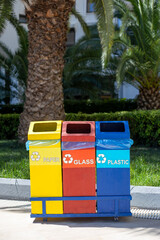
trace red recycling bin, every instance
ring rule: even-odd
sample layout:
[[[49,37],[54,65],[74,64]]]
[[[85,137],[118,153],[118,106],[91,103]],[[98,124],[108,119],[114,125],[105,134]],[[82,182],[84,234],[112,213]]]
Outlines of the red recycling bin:
[[[84,122],[75,122],[63,122],[62,133],[62,146],[63,168],[63,196],[96,196],[96,187],[95,185],[96,181],[95,176],[96,172],[95,165],[95,123],[90,121],[91,122],[82,121]],[[79,200],[77,201],[64,201],[64,213],[96,213],[96,200]]]

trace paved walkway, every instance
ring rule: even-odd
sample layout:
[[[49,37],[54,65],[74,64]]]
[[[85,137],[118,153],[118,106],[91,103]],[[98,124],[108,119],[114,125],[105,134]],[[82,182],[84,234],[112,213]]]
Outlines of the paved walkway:
[[[71,240],[133,240],[160,240],[160,221],[154,220],[150,220],[136,219],[132,217],[128,218],[121,218],[119,222],[113,222],[112,218],[97,219],[51,219],[50,218],[48,222],[44,222],[40,219],[30,219],[30,203],[22,201],[14,201],[0,200],[0,240],[64,240],[62,239]]]

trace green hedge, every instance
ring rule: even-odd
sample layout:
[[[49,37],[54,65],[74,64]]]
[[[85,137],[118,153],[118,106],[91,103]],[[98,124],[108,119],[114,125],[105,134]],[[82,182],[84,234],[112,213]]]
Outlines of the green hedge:
[[[19,114],[0,114],[0,139],[13,139],[17,138],[17,131],[19,123]]]
[[[65,100],[64,102],[65,112],[68,113],[77,113],[79,112],[91,114],[91,113],[108,112],[127,111],[132,111],[136,109],[137,109],[137,102],[136,100],[128,99],[130,100],[122,99],[109,99],[107,100]]]
[[[108,112],[127,111],[131,111],[137,109],[137,102],[136,100],[128,99],[130,100],[123,99],[117,100],[119,99],[110,99],[106,100],[65,100],[64,103],[65,112],[68,113],[76,113],[81,112],[91,114],[91,113]],[[0,113],[2,114],[17,113],[21,113],[23,110],[23,105],[0,105]]]
[[[66,114],[66,120],[69,121],[82,121],[86,120],[93,121],[99,121],[128,120],[129,122],[130,129],[131,133],[131,138],[134,140],[135,144],[141,145],[152,146],[160,146],[160,110],[154,110],[152,111],[137,111],[127,112],[105,113],[84,114],[80,114],[82,113],[76,114],[72,113]],[[17,132],[19,121],[19,115],[17,114],[2,114],[4,115],[0,115],[0,139],[13,139],[17,137]]]
[[[13,113],[17,114],[20,114],[23,110],[23,105],[21,104],[17,105],[0,105],[0,114],[15,114]]]
[[[135,144],[141,145],[152,146],[160,146],[160,110],[154,110],[150,111],[141,111],[123,112],[109,113],[105,113],[85,114],[67,114],[66,119],[66,120],[71,121],[82,121],[86,120],[91,121],[109,121],[124,120],[128,120],[129,122],[130,130],[131,134],[131,138],[134,140]]]

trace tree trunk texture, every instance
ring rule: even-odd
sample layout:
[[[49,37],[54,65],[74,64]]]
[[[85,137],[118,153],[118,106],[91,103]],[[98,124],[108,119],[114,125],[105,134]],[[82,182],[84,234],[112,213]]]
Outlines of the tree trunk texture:
[[[68,22],[70,13],[75,1],[76,0],[52,0],[48,1],[44,0],[37,0],[35,4],[31,6],[31,11],[27,12],[28,19],[29,41],[29,48],[28,59],[29,63],[27,87],[26,94],[26,98],[24,106],[24,110],[20,117],[20,122],[18,132],[19,138],[21,142],[25,142],[27,139],[28,128],[31,121],[52,120],[63,120],[65,116],[63,101],[63,96],[62,75],[64,66],[64,62],[63,58],[65,51],[68,27]]]
[[[141,88],[140,91],[138,98],[138,109],[146,110],[150,110],[155,109],[153,110],[160,109],[160,89],[156,88],[155,89],[154,87],[149,89],[145,88]]]

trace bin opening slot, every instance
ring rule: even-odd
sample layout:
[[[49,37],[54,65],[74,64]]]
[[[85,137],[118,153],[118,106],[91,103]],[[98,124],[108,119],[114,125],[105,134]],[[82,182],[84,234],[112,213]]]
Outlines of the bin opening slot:
[[[103,132],[125,132],[125,130],[124,123],[100,123],[100,131]]]
[[[34,125],[33,132],[52,132],[56,131],[57,127],[57,123],[37,123]]]
[[[70,134],[87,134],[91,133],[91,128],[90,124],[68,124],[67,127],[67,133]]]

